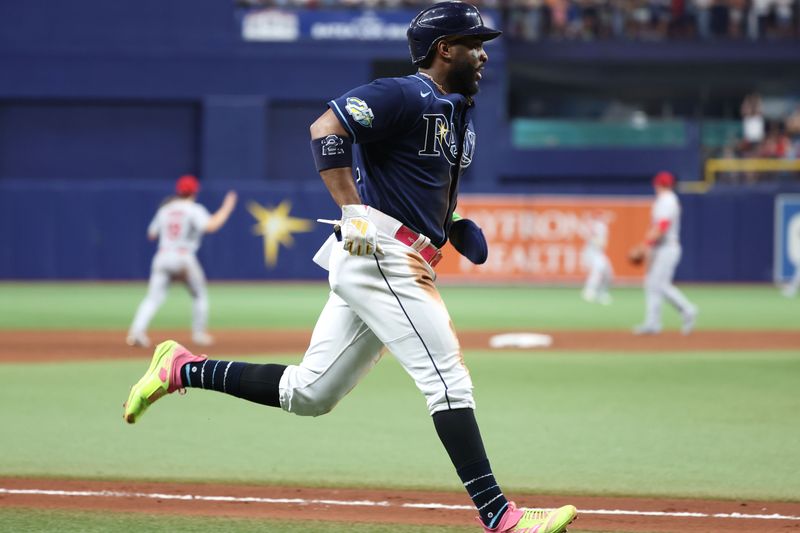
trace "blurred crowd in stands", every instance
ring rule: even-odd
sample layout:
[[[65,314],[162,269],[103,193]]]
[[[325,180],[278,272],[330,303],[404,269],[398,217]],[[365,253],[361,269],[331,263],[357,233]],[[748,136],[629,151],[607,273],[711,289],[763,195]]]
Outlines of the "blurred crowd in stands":
[[[800,104],[796,103],[786,112],[765,112],[763,99],[757,92],[746,95],[741,105],[742,126],[740,137],[726,146],[714,157],[753,159],[800,159]],[[721,173],[718,177],[720,182],[735,183],[750,183],[761,182],[769,177],[781,180],[800,178],[797,170],[774,173],[766,173],[762,171],[732,172]]]
[[[545,38],[580,40],[611,39],[663,40],[670,39],[789,39],[798,37],[798,0],[509,0],[506,12],[506,28],[512,36],[527,40],[537,40]]]
[[[800,0],[466,0],[480,7],[494,9],[502,18],[502,27],[507,38],[525,41],[668,41],[692,40],[705,41],[800,41]],[[787,93],[790,103],[784,98],[781,105],[765,105],[760,95],[753,93],[745,98],[740,107],[742,122],[739,134],[734,139],[726,133],[724,142],[706,146],[706,156],[711,158],[740,159],[800,159],[800,95]],[[401,8],[418,9],[433,3],[437,0],[235,0],[240,6],[282,8],[375,10]],[[718,175],[720,181],[731,183],[752,183],[766,179],[769,173],[755,172],[723,172]],[[612,101],[602,115],[606,120],[615,109]],[[630,120],[647,121],[643,111],[638,111]],[[800,173],[795,172],[772,174],[772,178],[790,175],[799,179]]]
[[[766,117],[764,111],[761,96],[757,93],[753,93],[746,96],[741,105],[742,125],[742,138],[734,145],[728,148],[727,155],[735,157],[780,158],[800,158],[800,105],[796,106],[788,115]]]
[[[800,0],[475,0],[473,4],[500,10],[504,19],[504,28],[508,37],[526,40],[555,39],[580,40],[615,39],[657,40],[674,39],[791,39],[800,37]],[[434,3],[430,0],[238,0],[239,5],[272,7],[380,9],[404,7],[417,8]]]

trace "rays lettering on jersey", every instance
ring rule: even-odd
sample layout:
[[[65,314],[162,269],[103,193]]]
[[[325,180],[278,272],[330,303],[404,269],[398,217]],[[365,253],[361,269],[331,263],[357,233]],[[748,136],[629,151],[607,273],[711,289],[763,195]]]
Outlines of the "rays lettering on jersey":
[[[458,150],[455,141],[455,134],[453,126],[444,114],[423,114],[426,125],[424,148],[418,152],[419,156],[436,157],[443,155],[451,165],[455,165]],[[461,160],[461,167],[466,168],[471,164],[475,148],[476,134],[469,128],[466,132]]]

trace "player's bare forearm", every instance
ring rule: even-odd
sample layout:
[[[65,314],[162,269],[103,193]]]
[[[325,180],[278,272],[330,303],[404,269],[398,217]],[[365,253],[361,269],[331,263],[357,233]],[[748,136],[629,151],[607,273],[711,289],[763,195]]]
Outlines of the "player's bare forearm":
[[[206,232],[211,233],[215,232],[221,228],[227,221],[235,207],[237,202],[238,196],[235,191],[228,191],[221,206],[211,217],[206,227]]]
[[[669,222],[662,220],[655,224],[650,227],[645,237],[645,245],[651,246],[661,241],[667,231],[669,227]]]
[[[332,197],[339,207],[344,205],[361,204],[362,202],[352,177],[352,167],[343,167],[326,170],[320,173],[321,177]]]
[[[335,202],[340,206],[361,203],[361,199],[352,177],[352,166],[326,169],[320,173],[322,179]],[[331,135],[349,138],[350,136],[331,109],[327,109],[310,127],[310,133],[311,139],[319,139]]]
[[[651,245],[659,240],[661,236],[660,232],[657,226],[652,226],[645,235],[644,240],[645,245]]]

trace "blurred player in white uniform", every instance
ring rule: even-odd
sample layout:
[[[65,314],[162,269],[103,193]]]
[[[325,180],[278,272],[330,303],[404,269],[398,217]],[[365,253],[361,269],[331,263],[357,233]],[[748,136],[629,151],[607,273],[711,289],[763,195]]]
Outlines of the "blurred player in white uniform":
[[[152,261],[147,295],[139,306],[126,339],[127,345],[149,347],[150,342],[146,334],[149,324],[164,300],[171,281],[178,280],[185,283],[193,301],[192,340],[197,345],[211,345],[212,339],[207,332],[208,308],[207,286],[204,272],[196,256],[203,234],[217,231],[226,223],[238,200],[234,190],[227,193],[221,206],[212,216],[203,205],[195,202],[200,182],[192,175],[183,175],[176,183],[176,196],[169,199],[158,210],[147,230],[148,239],[152,240],[159,239],[159,248]]]
[[[789,298],[795,297],[800,289],[800,215],[794,215],[788,225],[786,236],[787,242],[788,256],[795,268],[793,276],[789,282],[783,287],[782,291],[783,295]]]
[[[613,276],[613,270],[606,252],[608,241],[608,224],[599,216],[595,216],[589,224],[586,243],[582,251],[581,259],[583,266],[587,271],[587,276],[582,293],[582,298],[588,302],[597,302],[603,305],[609,305],[612,301],[609,291]]]
[[[785,297],[790,298],[795,297],[800,289],[800,263],[795,263],[795,271],[793,276],[789,283],[783,288],[782,292]]]
[[[651,225],[645,237],[645,245],[649,250],[649,263],[644,285],[646,304],[646,314],[644,323],[634,328],[634,333],[640,335],[659,334],[662,327],[661,312],[664,299],[681,314],[682,321],[681,332],[686,336],[693,330],[699,310],[672,283],[675,270],[681,258],[680,231],[680,218],[681,210],[679,200],[673,189],[675,182],[674,176],[668,172],[660,172],[653,178],[653,186],[657,195],[652,207]]]

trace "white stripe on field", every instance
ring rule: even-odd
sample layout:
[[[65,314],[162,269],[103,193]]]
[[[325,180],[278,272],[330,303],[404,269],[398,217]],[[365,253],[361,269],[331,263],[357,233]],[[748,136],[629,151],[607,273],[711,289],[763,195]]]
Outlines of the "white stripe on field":
[[[461,510],[474,510],[473,506],[432,503],[422,503],[392,504],[386,501],[282,498],[215,496],[109,491],[77,491],[34,489],[9,489],[0,487],[0,494],[82,497],[133,498],[191,501],[210,501],[244,503],[287,504],[305,505],[314,504],[341,506],[382,507],[396,507],[422,509]],[[746,514],[737,512],[727,513],[675,512],[598,509],[594,510],[580,509],[578,514],[615,515],[692,518],[715,518],[800,521],[800,516],[773,514]]]

